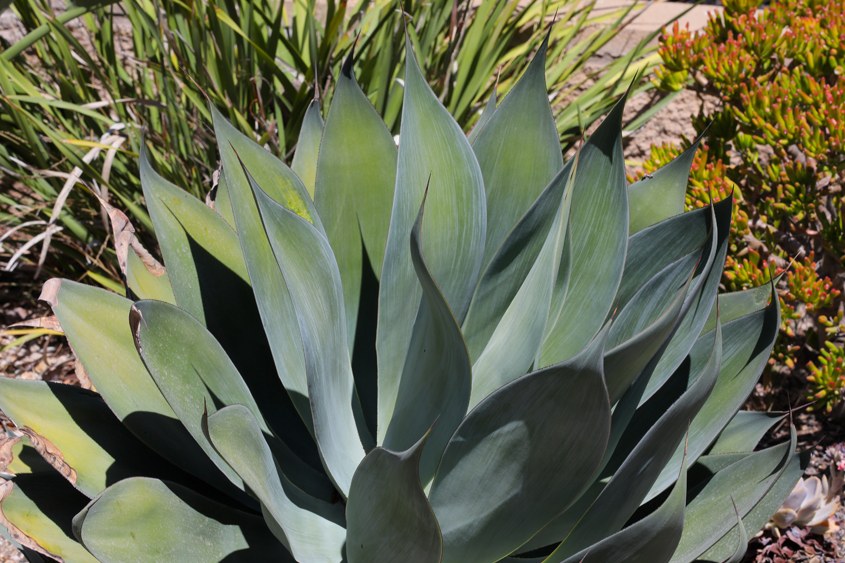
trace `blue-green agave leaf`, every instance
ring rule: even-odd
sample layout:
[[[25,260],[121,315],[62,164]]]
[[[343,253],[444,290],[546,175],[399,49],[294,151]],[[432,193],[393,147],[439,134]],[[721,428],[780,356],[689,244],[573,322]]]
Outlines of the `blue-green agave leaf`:
[[[46,282],[41,298],[50,303],[70,343],[92,382],[109,407],[128,429],[145,444],[179,467],[230,494],[240,493],[205,455],[190,433],[185,429],[148,372],[137,352],[128,320],[132,304],[129,300],[105,290],[65,280],[54,279]]]
[[[496,88],[494,87],[486,105],[476,124],[467,136],[468,140],[471,144],[475,141],[486,123],[492,116],[496,109],[497,103],[497,97]]]
[[[485,397],[501,386],[526,373],[533,363],[542,341],[560,263],[569,215],[572,190],[570,174],[570,183],[542,249],[516,295],[501,318],[484,350],[474,364],[470,407],[473,407]]]
[[[313,199],[315,194],[315,185],[318,166],[317,164],[324,127],[324,122],[320,110],[319,100],[315,99],[309,105],[304,116],[293,159],[291,164],[291,168],[301,180],[308,193]]]
[[[70,524],[73,516],[87,504],[88,499],[49,467],[49,471],[20,475],[13,480],[0,480],[0,527],[5,528],[5,535],[19,545],[48,557],[50,561],[58,558],[68,563],[97,563],[96,559],[75,539]]]
[[[692,499],[688,505],[685,526],[681,541],[672,558],[671,563],[688,563],[695,560],[737,525],[732,499],[743,518],[760,502],[790,466],[797,442],[797,436],[793,427],[790,442],[754,453],[720,471],[694,491]]]
[[[652,513],[628,527],[566,559],[565,563],[665,563],[669,561],[680,540],[683,529],[687,486],[686,464],[684,463],[672,491],[661,505]],[[558,559],[550,555],[545,563],[557,563]]]
[[[793,456],[788,465],[769,490],[742,519],[743,527],[747,530],[757,530],[762,529],[772,516],[782,505],[809,465],[810,459],[810,452],[806,451]],[[739,535],[736,526],[705,552],[696,558],[696,561],[719,563],[725,560],[731,552],[732,548],[736,545]]]
[[[445,451],[431,490],[430,499],[442,531],[444,543],[444,563],[467,563],[496,561],[513,552],[575,500],[600,466],[610,428],[610,407],[602,374],[605,328],[583,352],[563,363],[530,373],[507,384],[480,402],[459,426]]]
[[[175,306],[156,301],[139,301],[133,305],[129,316],[138,352],[173,410],[203,450],[236,485],[241,486],[241,481],[218,456],[202,431],[201,420],[206,411],[214,412],[226,405],[244,405],[260,421],[261,431],[272,438],[275,451],[283,468],[297,485],[315,496],[330,498],[334,489],[324,474],[314,469],[296,456],[283,441],[275,438],[250,390],[223,348],[197,319]]]
[[[146,478],[130,478],[122,481],[108,488],[90,503],[74,522],[74,528],[85,547],[102,563],[203,563],[211,561],[225,561],[229,563],[294,563],[294,559],[268,530],[261,518],[218,503],[177,484]]]
[[[784,418],[783,413],[776,413],[752,411],[738,411],[707,450],[707,454],[711,455],[753,451],[764,435],[776,424]]]
[[[487,206],[487,230],[482,264],[486,266],[497,252],[501,243],[542,191],[563,166],[560,142],[549,102],[545,79],[546,52],[549,40],[547,36],[523,75],[486,122],[472,145],[483,175]]]
[[[320,465],[307,429],[290,407],[289,397],[280,379],[266,376],[275,370],[273,357],[265,333],[255,330],[262,322],[237,234],[217,213],[191,195],[166,181],[154,172],[149,162],[146,148],[142,146],[140,164],[142,186],[178,306],[199,320],[221,345],[244,378],[271,426],[314,465]]]
[[[780,326],[780,310],[778,297],[773,285],[769,287],[772,293],[771,303],[765,309],[738,319],[723,327],[724,343],[723,359],[718,379],[709,399],[696,416],[689,428],[688,456],[690,460],[696,460],[718,436],[731,420],[754,388],[760,375],[765,367],[774,345]],[[684,452],[679,448],[664,468],[645,500],[649,500],[667,488],[672,481],[672,469],[677,467]],[[690,353],[693,358],[705,347],[709,334],[702,337]]]
[[[131,246],[127,254],[126,283],[132,293],[139,299],[155,299],[175,304],[175,297],[166,271],[162,268],[154,273],[146,265]]]
[[[233,405],[224,408],[207,417],[206,424],[207,435],[217,451],[234,469],[261,503],[265,519],[270,518],[278,525],[270,528],[276,530],[278,538],[300,563],[341,562],[342,550],[346,537],[343,518],[343,509],[340,503],[331,504],[309,497],[293,484],[279,468],[264,435],[265,430],[251,409],[241,405]]]
[[[689,423],[706,402],[716,382],[722,359],[722,334],[718,324],[715,333],[708,338],[707,353],[694,358],[689,368],[689,375],[695,374],[695,382],[655,423],[615,472],[613,476],[594,501],[585,495],[572,508],[570,518],[561,518],[553,524],[564,534],[558,536],[563,542],[552,554],[554,559],[562,560],[619,531],[639,506],[654,481],[683,438]],[[567,520],[575,524],[569,530],[563,529],[561,524]]]
[[[487,346],[491,337],[537,261],[539,255],[547,241],[553,224],[560,213],[562,200],[570,183],[575,160],[573,159],[557,174],[503,241],[496,253],[483,272],[474,293],[471,304],[462,328],[472,358],[475,362]],[[568,270],[565,261],[565,252],[563,248],[556,260],[558,270],[565,269],[564,278]],[[557,277],[555,290],[560,290],[557,285]],[[565,221],[568,225],[568,215]]]
[[[410,40],[406,40],[406,71],[395,192],[379,292],[377,345],[378,361],[378,420],[377,443],[382,443],[394,413],[399,387],[423,293],[407,246],[414,223],[428,186],[427,205],[422,246],[426,251],[426,261],[432,276],[458,322],[462,322],[479,275],[486,231],[486,203],[482,175],[474,154],[463,132],[429,87],[410,46]]]
[[[349,349],[353,350],[358,314],[362,276],[362,254],[366,248],[370,263],[377,278],[381,275],[382,263],[388,232],[396,173],[397,148],[389,131],[352,75],[351,55],[338,79],[329,111],[317,166],[315,203],[321,218],[327,226],[327,234],[338,263],[343,287]]]
[[[350,490],[346,511],[348,525],[346,550],[349,563],[439,563],[442,555],[442,539],[436,518],[421,485],[419,467],[426,435],[411,448],[402,452],[395,452],[379,447],[369,453],[355,472]]]
[[[347,344],[346,325],[340,274],[328,240],[315,226],[269,197],[247,172],[260,212],[260,216],[293,303],[303,348],[311,408],[313,415],[315,439],[328,474],[338,489],[346,496],[354,472],[364,455],[364,450],[356,423],[353,404],[358,403]]]
[[[279,376],[289,394],[294,406],[308,429],[314,435],[303,349],[294,306],[265,231],[249,181],[244,172],[242,162],[255,171],[262,186],[278,201],[313,221],[318,221],[311,199],[298,177],[280,161],[234,128],[212,105],[211,110],[226,183],[247,269],[264,328]]]
[[[569,232],[571,260],[566,296],[559,311],[552,309],[557,316],[550,318],[545,341],[540,352],[538,366],[543,367],[562,361],[573,356],[583,349],[601,327],[614,304],[625,262],[628,237],[628,211],[627,188],[621,138],[622,116],[627,93],[616,105],[580,151],[577,172],[575,176]]]
[[[422,230],[425,206],[424,200],[411,233],[410,252],[423,292],[420,312],[416,320],[405,367],[400,382],[394,413],[384,437],[383,447],[396,451],[408,451],[424,436],[428,436],[421,454],[419,473],[423,484],[427,485],[432,479],[446,444],[467,412],[472,384],[472,373],[469,356],[458,324],[428,267],[422,248],[423,237]]]
[[[628,192],[630,215],[629,231],[631,235],[647,227],[673,216],[683,213],[686,191],[690,170],[701,139],[697,139],[692,145],[670,162],[654,172],[628,186]]]

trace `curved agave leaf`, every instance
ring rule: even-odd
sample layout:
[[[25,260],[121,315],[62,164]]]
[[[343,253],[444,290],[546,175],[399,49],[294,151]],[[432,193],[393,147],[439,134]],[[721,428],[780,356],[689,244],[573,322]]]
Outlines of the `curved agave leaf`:
[[[600,464],[610,427],[610,408],[602,374],[602,358],[606,332],[605,328],[583,352],[566,362],[525,375],[504,386],[479,403],[457,429],[443,455],[429,498],[441,527],[444,543],[443,563],[466,563],[495,561],[511,553],[568,506],[588,483]]]
[[[426,83],[410,45],[410,40],[406,40],[406,72],[395,192],[382,273],[379,297],[377,345],[379,378],[378,395],[378,428],[377,443],[382,443],[395,408],[401,375],[404,367],[423,293],[407,248],[410,234],[428,184],[426,223],[423,245],[428,266],[442,293],[459,323],[463,320],[480,271],[486,227],[486,206],[482,175],[474,154],[463,132]]]
[[[776,277],[770,282],[754,288],[719,295],[719,309],[718,314],[723,324],[765,308],[772,297],[772,285],[776,286],[783,275]],[[714,329],[717,312],[715,304],[702,330],[702,334]]]
[[[305,113],[292,163],[291,168],[301,180],[309,195],[314,199],[316,178],[318,167],[317,163],[324,127],[324,122],[321,114],[319,101],[315,98],[309,105]]]
[[[533,363],[539,350],[548,318],[554,287],[558,274],[570,209],[572,189],[570,174],[570,183],[542,249],[521,287],[503,315],[485,348],[473,366],[472,392],[470,400],[471,408],[499,387],[526,373]]]
[[[696,460],[716,438],[735,415],[753,389],[769,358],[780,328],[780,312],[779,301],[773,285],[771,287],[772,297],[770,305],[763,310],[736,320],[726,325],[723,330],[725,344],[719,377],[709,399],[696,416],[689,429],[688,457],[692,460]],[[671,482],[672,470],[677,467],[683,452],[678,449],[672,459],[667,463],[645,500],[649,500],[664,490]],[[705,334],[702,344],[697,343],[690,354],[693,359],[708,339]]]
[[[688,374],[696,374],[694,384],[661,416],[627,457],[595,500],[585,495],[572,507],[570,518],[562,518],[553,524],[559,530],[557,539],[564,539],[563,543],[551,554],[553,559],[562,560],[619,531],[640,505],[648,490],[683,438],[688,424],[706,402],[716,382],[722,360],[722,334],[718,324],[715,332],[708,340],[708,354],[693,358]],[[575,524],[566,530],[561,524],[567,520]]]
[[[736,513],[737,521],[738,540],[736,549],[731,556],[725,559],[723,563],[741,563],[745,556],[748,546],[748,534],[745,528],[741,516],[734,502],[734,509]]]
[[[634,524],[566,559],[565,563],[665,563],[669,561],[680,540],[683,529],[687,486],[687,469],[684,463],[672,491],[661,505],[652,513]],[[559,560],[551,555],[545,563],[555,563]]]
[[[330,498],[333,492],[331,484],[324,474],[317,472],[295,455],[284,442],[275,438],[252,394],[236,368],[221,346],[201,323],[186,312],[172,305],[155,301],[138,301],[130,311],[130,320],[138,352],[173,410],[203,450],[236,486],[242,487],[242,482],[232,470],[216,453],[202,431],[201,420],[207,410],[213,412],[228,405],[245,405],[260,422],[262,432],[273,437],[273,444],[280,463],[297,485],[315,496]]]
[[[217,187],[213,191],[213,208],[227,223],[233,229],[237,230],[228,187],[225,178],[225,174],[219,174]]]
[[[545,63],[549,37],[547,36],[523,75],[486,122],[472,145],[483,175],[487,206],[487,228],[482,265],[486,266],[495,255],[501,243],[542,191],[564,165],[559,138],[549,102],[545,80]]]
[[[712,238],[711,225],[711,208],[702,208],[670,218],[636,233],[629,238],[624,272],[617,295],[617,307],[624,308],[628,301],[651,279],[660,271],[668,265],[704,246]]]
[[[311,409],[313,414],[315,439],[328,474],[337,488],[346,496],[355,469],[365,455],[352,407],[358,400],[355,390],[347,341],[340,274],[328,240],[315,226],[271,199],[247,172],[268,238],[293,303],[303,346]]]
[[[127,254],[126,282],[131,292],[140,299],[155,299],[175,304],[175,298],[166,270],[157,276],[146,267],[133,248],[129,247]]]
[[[353,348],[357,323],[362,277],[362,253],[365,247],[376,278],[380,277],[389,224],[396,173],[397,148],[390,133],[352,75],[352,55],[349,55],[337,82],[328,115],[319,158],[317,162],[315,204],[323,221],[328,225],[327,234],[338,263],[343,287],[349,349]]]
[[[458,324],[430,271],[422,250],[422,227],[425,205],[424,199],[411,232],[411,258],[424,293],[397,394],[396,406],[383,440],[384,448],[396,451],[411,449],[424,436],[428,436],[422,451],[419,467],[420,481],[426,485],[432,480],[445,446],[467,412],[472,384],[472,372],[469,356]]]
[[[369,453],[358,468],[353,478],[346,510],[348,525],[346,550],[350,563],[393,563],[399,561],[410,563],[439,563],[442,555],[442,539],[436,518],[421,486],[419,466],[427,434],[411,448],[403,452],[395,452],[379,447]]]
[[[341,562],[346,533],[343,524],[343,509],[340,503],[332,505],[312,498],[302,492],[280,471],[263,434],[264,430],[252,410],[242,405],[233,405],[224,408],[206,418],[206,431],[210,441],[223,458],[230,464],[260,501],[265,518],[271,518],[279,525],[274,527],[282,532],[276,536],[291,552],[296,560],[301,563]]]
[[[0,409],[16,423],[38,452],[72,484],[90,499],[111,484],[123,478],[139,475],[181,477],[175,470],[143,445],[121,424],[97,394],[77,387],[39,381],[30,381],[2,378],[0,382]]]
[[[312,213],[313,203],[296,175],[280,161],[240,133],[212,106],[211,110],[223,167],[223,172],[244,257],[266,336],[271,348],[277,371],[296,409],[312,436],[313,427],[303,349],[293,303],[264,229],[252,189],[243,169],[241,160],[259,173],[266,189],[271,189],[272,197],[311,220],[317,213]]]
[[[496,109],[497,103],[497,97],[496,88],[493,88],[491,95],[481,115],[472,130],[467,136],[468,140],[471,145],[475,141],[486,123],[492,116]]]
[[[763,528],[770,518],[781,506],[809,465],[810,453],[805,451],[798,455],[794,455],[787,466],[769,490],[742,519],[743,527],[747,530],[758,530]],[[738,534],[735,527],[714,544],[701,555],[697,557],[696,561],[720,563],[727,558],[736,542]]]
[[[568,359],[583,349],[601,327],[615,300],[625,262],[628,233],[628,212],[627,189],[621,139],[622,116],[627,92],[609,114],[580,151],[577,172],[575,176],[569,232],[571,249],[571,270],[565,299],[556,318],[550,318],[547,335],[539,356],[538,366],[546,366]]]
[[[628,192],[630,215],[629,231],[631,235],[647,227],[673,216],[683,213],[686,191],[690,170],[701,139],[699,138],[692,145],[670,162],[653,173],[628,186]]]
[[[706,452],[710,455],[753,451],[761,439],[772,427],[783,419],[784,415],[780,413],[775,413],[752,411],[738,411]]]
[[[640,405],[657,391],[682,363],[696,342],[715,302],[728,248],[732,207],[732,198],[728,198],[711,206],[712,235],[709,248],[705,247],[705,253],[708,257],[707,261],[700,263],[694,276],[693,288],[684,305],[683,319],[651,376],[649,383],[640,401]]]
[[[625,307],[614,321],[608,337],[610,350],[605,354],[605,377],[611,404],[616,404],[635,379],[661,350],[667,342],[680,318],[695,268],[702,255],[699,251],[690,254],[665,268],[644,286]]]
[[[203,324],[220,344],[244,378],[270,423],[302,457],[319,467],[319,460],[306,427],[292,411],[285,388],[279,379],[266,376],[274,371],[273,357],[264,333],[255,330],[262,322],[250,283],[238,236],[218,214],[195,198],[157,175],[149,163],[146,148],[142,147],[140,161],[141,181],[178,306],[192,315]]]
[[[181,423],[147,371],[136,350],[128,320],[132,302],[108,291],[63,280],[50,280],[45,284],[42,298],[50,303],[75,353],[82,363],[88,375],[108,406],[127,428],[145,444],[176,465],[231,495],[242,495],[203,453],[201,449]]]
[[[8,533],[10,538],[17,543],[60,563],[97,563],[96,559],[81,545],[75,539],[69,524],[75,513],[85,506],[89,499],[71,486],[67,481],[50,469],[47,473],[37,473],[17,476],[13,481],[0,481],[0,524]]]
[[[146,563],[150,561],[165,563],[199,563],[211,561],[225,561],[229,563],[281,562],[295,563],[291,556],[267,529],[262,519],[217,503],[176,484],[145,478],[130,478],[113,485],[92,501],[74,521],[74,528],[81,542],[101,563]]]
[[[671,563],[688,563],[695,560],[737,525],[731,498],[744,518],[769,491],[790,465],[797,441],[797,436],[793,427],[790,442],[754,453],[718,472],[704,484],[698,487],[688,505],[685,526],[681,541],[672,559]]]
[[[476,288],[462,329],[472,358],[475,362],[488,344],[489,340],[528,276],[547,240],[553,224],[560,212],[562,200],[570,183],[575,160],[573,159],[556,175],[504,240],[491,261],[486,267]],[[557,269],[565,269],[564,276],[569,270],[562,262]],[[564,261],[565,250],[561,250],[560,261]]]

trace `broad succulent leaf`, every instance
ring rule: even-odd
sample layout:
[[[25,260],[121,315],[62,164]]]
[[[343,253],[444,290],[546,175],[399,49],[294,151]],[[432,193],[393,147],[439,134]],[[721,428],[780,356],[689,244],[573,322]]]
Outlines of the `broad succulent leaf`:
[[[490,338],[525,281],[547,240],[553,224],[560,212],[561,203],[569,185],[574,161],[568,163],[551,181],[507,236],[481,275],[462,327],[471,356],[475,362],[488,344]],[[559,263],[558,269],[564,268],[568,273],[567,265]],[[566,240],[560,258],[562,262]]]
[[[574,180],[570,226],[571,261],[569,278],[565,296],[558,294],[555,299],[563,301],[559,308],[553,305],[546,338],[540,353],[538,366],[543,367],[568,359],[582,350],[603,325],[605,318],[612,308],[622,275],[626,255],[628,227],[628,201],[621,138],[622,116],[626,95],[613,109],[579,152],[578,170]],[[573,323],[577,323],[580,330],[572,330]]]
[[[708,339],[707,353],[693,357],[687,370],[680,371],[677,375],[695,381],[689,388],[655,423],[621,465],[594,501],[585,496],[578,503],[586,505],[576,524],[561,537],[565,541],[553,552],[553,557],[561,559],[586,548],[610,534],[620,530],[646,497],[648,490],[679,444],[683,447],[683,439],[688,425],[705,403],[716,383],[722,361],[722,333],[718,324],[716,331]],[[634,483],[629,479],[629,475],[637,475],[638,479]],[[572,515],[577,515],[581,511],[575,510]]]
[[[708,448],[707,454],[712,455],[753,451],[764,435],[776,424],[784,418],[784,414],[753,411],[738,411],[721,432],[718,437]]]
[[[312,199],[314,198],[316,177],[318,167],[317,163],[324,127],[324,121],[320,111],[320,102],[315,99],[309,105],[305,113],[291,167],[292,171],[299,177]]]
[[[329,476],[342,494],[346,495],[355,469],[365,454],[354,411],[358,400],[354,385],[347,340],[340,274],[328,240],[314,225],[270,198],[247,171],[269,241],[292,301],[303,347],[309,396],[313,418],[315,439]],[[367,433],[362,419],[362,432]]]
[[[317,161],[315,205],[326,226],[327,236],[337,259],[343,286],[349,348],[353,349],[362,281],[363,253],[367,253],[370,264],[377,279],[381,276],[382,264],[387,238],[396,172],[397,148],[390,133],[352,74],[352,54],[344,65],[333,95],[320,148],[322,157]]]
[[[342,550],[346,538],[342,508],[339,503],[333,504],[311,497],[291,482],[278,465],[264,434],[265,430],[250,408],[240,405],[233,405],[221,409],[207,418],[204,429],[217,452],[230,464],[261,503],[265,520],[272,520],[277,526],[271,526],[271,530],[280,530],[277,537],[293,555],[296,560],[303,563],[314,563],[326,561],[341,562]]]
[[[89,500],[58,474],[52,471],[18,475],[14,481],[5,481],[0,484],[0,523],[6,530],[13,541],[44,556],[69,563],[96,563],[97,559],[86,550],[73,536],[70,523],[75,514],[84,507]]]
[[[495,111],[497,106],[497,98],[496,87],[491,91],[491,95],[481,115],[472,130],[467,136],[468,140],[471,144],[474,143],[487,121],[491,118]]]
[[[216,454],[213,446],[205,437],[201,424],[202,417],[208,411],[213,412],[229,405],[245,405],[261,423],[261,430],[272,437],[278,460],[298,486],[316,496],[331,497],[333,489],[325,475],[312,468],[295,454],[284,441],[275,438],[250,390],[223,348],[199,322],[185,311],[166,303],[154,301],[139,301],[134,304],[129,316],[138,352],[162,393],[183,424],[206,454],[236,486],[242,487],[242,482],[232,468]]]
[[[112,411],[132,433],[151,448],[173,463],[213,485],[235,495],[237,490],[203,453],[199,446],[183,426],[147,371],[136,350],[128,320],[132,302],[124,298],[104,290],[64,280],[47,281],[41,298],[49,302],[69,341],[94,385]]]
[[[139,563],[151,561],[166,563],[200,563],[209,561],[244,562],[294,562],[293,558],[268,530],[261,517],[245,513],[210,500],[180,485],[148,478],[130,478],[122,481],[109,488],[91,502],[77,518],[74,527],[82,544],[102,563]]]
[[[694,491],[695,496],[688,505],[685,527],[679,546],[672,558],[672,563],[688,563],[694,560],[737,525],[732,502],[732,497],[741,516],[748,514],[769,491],[790,465],[798,441],[793,427],[790,442],[754,453],[720,471]]]
[[[806,451],[793,456],[789,463],[766,494],[757,502],[751,510],[742,517],[743,526],[747,530],[759,530],[765,525],[791,492],[809,465],[810,453]],[[735,544],[738,534],[735,528],[726,534],[703,554],[698,556],[697,560],[716,563],[722,562],[728,555]]]
[[[469,355],[456,319],[432,275],[424,255],[422,227],[426,203],[424,199],[411,232],[410,242],[411,258],[424,293],[398,391],[395,410],[382,444],[385,448],[400,451],[410,450],[424,436],[428,436],[421,454],[419,473],[424,486],[431,481],[447,443],[468,410],[472,381],[472,371]]]
[[[630,235],[647,227],[673,216],[679,215],[683,212],[687,185],[690,170],[701,139],[698,139],[682,153],[665,166],[628,186],[628,194],[630,210]]]
[[[290,444],[315,464],[319,464],[306,428],[287,406],[278,408],[287,402],[288,396],[280,380],[264,376],[274,371],[274,362],[267,340],[253,330],[261,321],[238,237],[232,228],[210,208],[186,192],[167,182],[155,173],[148,161],[146,150],[142,150],[140,160],[141,180],[151,217],[161,240],[160,245],[177,305],[200,321],[221,345],[246,381],[273,428],[282,433]]]
[[[482,174],[472,149],[463,132],[426,83],[407,39],[406,74],[394,197],[380,286],[377,342],[379,378],[377,443],[382,443],[394,411],[399,389],[399,383],[414,331],[419,329],[414,322],[419,310],[422,291],[408,249],[410,233],[427,189],[427,211],[422,244],[431,274],[458,322],[462,322],[480,271],[486,228],[486,205]]]
[[[419,467],[427,434],[409,449],[402,452],[395,452],[379,447],[371,451],[360,464],[353,478],[346,510],[348,528],[347,555],[350,563],[392,563],[398,561],[413,563],[439,563],[442,555],[442,538],[437,521],[420,482]]]
[[[431,490],[430,499],[443,534],[445,563],[494,561],[511,553],[574,501],[599,467],[610,428],[610,407],[603,379],[602,358],[608,329],[604,329],[583,352],[565,362],[525,375],[502,387],[479,403],[457,429],[445,451]],[[583,455],[569,459],[568,451],[582,451]]]
[[[142,444],[123,426],[97,394],[77,387],[45,382],[34,382],[3,378],[0,381],[0,408],[19,425],[21,433],[28,438],[30,443],[62,476],[87,497],[92,498],[108,486],[124,478],[139,475],[165,477],[171,467]],[[43,406],[39,409],[31,409],[34,404]]]
[[[672,491],[659,507],[652,513],[628,527],[568,558],[564,563],[665,563],[669,561],[680,540],[683,529],[687,486],[687,468],[684,462]],[[546,559],[546,563],[555,563],[559,560],[553,555]]]
[[[568,187],[540,252],[518,291],[501,317],[483,351],[473,365],[472,391],[470,406],[474,406],[499,387],[526,373],[534,362],[542,342],[563,251],[570,211],[572,188],[572,174],[569,174]]]
[[[709,400],[702,408],[690,425],[688,451],[689,459],[696,460],[718,436],[734,416],[754,388],[759,373],[764,369],[772,350],[780,325],[780,310],[778,297],[772,285],[772,297],[770,305],[763,310],[736,320],[725,326],[723,331],[725,346],[718,380]],[[661,492],[671,483],[672,468],[676,468],[683,453],[679,448],[672,459],[667,463],[648,496],[647,501]],[[689,354],[695,358],[707,335],[704,335]]]
[[[300,180],[280,161],[237,131],[212,107],[212,115],[223,167],[223,172],[245,261],[266,336],[270,346],[278,374],[293,404],[309,431],[313,436],[313,424],[308,396],[308,388],[302,344],[293,304],[264,229],[252,189],[240,163],[246,163],[261,171],[258,181],[265,180],[263,189],[272,191],[278,200],[292,205],[294,210],[312,218],[311,207],[303,202],[310,199]]]
[[[126,284],[138,299],[155,299],[175,304],[175,297],[166,271],[156,274],[152,273],[144,264],[134,249],[130,247],[127,256]]]
[[[560,142],[549,102],[545,81],[545,69],[548,35],[541,45],[522,77],[485,122],[472,145],[483,175],[487,206],[487,229],[482,263],[485,267],[494,256],[503,240],[542,191],[563,166]]]

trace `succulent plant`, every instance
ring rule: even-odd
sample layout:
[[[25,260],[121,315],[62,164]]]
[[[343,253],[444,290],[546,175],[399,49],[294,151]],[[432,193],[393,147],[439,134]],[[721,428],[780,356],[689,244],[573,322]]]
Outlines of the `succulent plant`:
[[[781,507],[772,518],[769,526],[778,529],[787,529],[793,526],[809,527],[814,534],[830,534],[839,531],[839,526],[834,516],[840,505],[840,493],[845,483],[845,446],[841,445],[828,447],[825,457],[829,463],[830,481],[827,475],[809,477],[800,479]]]
[[[165,266],[142,249],[125,214],[108,208],[129,297],[66,280],[49,280],[41,294],[56,316],[39,322],[64,332],[94,389],[0,378],[0,407],[11,420],[0,453],[4,474],[1,523],[25,550],[73,563],[295,561],[491,563],[497,561],[672,562],[740,560],[748,531],[762,528],[802,474],[794,431],[790,442],[755,452],[756,443],[779,418],[766,413],[738,412],[767,362],[779,325],[779,301],[769,285],[717,298],[731,222],[732,198],[682,214],[693,148],[647,178],[627,186],[622,151],[622,101],[565,165],[544,84],[545,42],[519,82],[497,107],[494,99],[468,139],[432,92],[413,57],[408,57],[399,148],[353,77],[351,57],[339,75],[326,121],[312,108],[292,170],[211,110],[223,171],[206,204],[160,178],[141,153],[141,181]]]

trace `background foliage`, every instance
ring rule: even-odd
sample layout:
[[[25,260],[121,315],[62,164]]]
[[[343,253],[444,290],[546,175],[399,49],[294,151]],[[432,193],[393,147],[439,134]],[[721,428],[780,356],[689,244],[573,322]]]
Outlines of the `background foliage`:
[[[34,266],[37,278],[44,264],[49,273],[91,279],[116,290],[119,274],[108,241],[108,222],[96,198],[82,184],[128,212],[142,239],[151,247],[152,223],[143,208],[136,161],[143,133],[151,145],[151,159],[166,178],[201,197],[211,188],[218,163],[207,124],[210,118],[204,95],[240,129],[289,163],[306,110],[315,98],[325,112],[330,102],[328,87],[357,37],[357,72],[364,91],[394,133],[398,133],[404,70],[402,6],[410,18],[409,34],[434,91],[467,132],[496,88],[499,94],[507,92],[549,29],[547,23],[556,14],[547,66],[547,81],[564,147],[572,146],[587,126],[608,110],[637,69],[650,68],[657,60],[644,41],[598,73],[584,72],[585,61],[632,20],[639,6],[594,15],[592,3],[583,6],[573,0],[484,2],[476,7],[465,1],[419,1],[374,0],[349,8],[346,2],[299,0],[287,5],[270,0],[126,0],[118,4],[99,2],[56,15],[48,0],[16,0],[14,6],[28,34],[24,40],[5,49],[0,57],[0,166],[4,172],[1,221],[17,229],[7,254]],[[129,20],[131,36],[121,32],[120,22]],[[71,34],[71,22],[83,25]],[[498,82],[486,78],[499,72]]]
[[[686,202],[688,208],[702,207],[712,197],[719,199],[734,190],[737,205],[731,246],[723,279],[726,289],[733,291],[753,287],[769,279],[771,271],[780,275],[794,258],[795,262],[778,283],[783,313],[781,332],[772,362],[774,373],[806,372],[812,387],[807,399],[818,402],[811,408],[831,411],[845,393],[842,340],[845,335],[841,289],[845,263],[845,211],[842,188],[845,165],[845,89],[842,80],[845,33],[844,4],[814,0],[775,0],[763,11],[760,0],[725,0],[722,15],[712,14],[702,34],[675,25],[661,37],[659,52],[663,62],[654,81],[665,92],[688,88],[718,101],[714,104],[703,104],[693,119],[697,133],[706,135],[705,148],[696,155]],[[652,172],[690,144],[689,139],[680,146],[654,146],[644,172]]]

